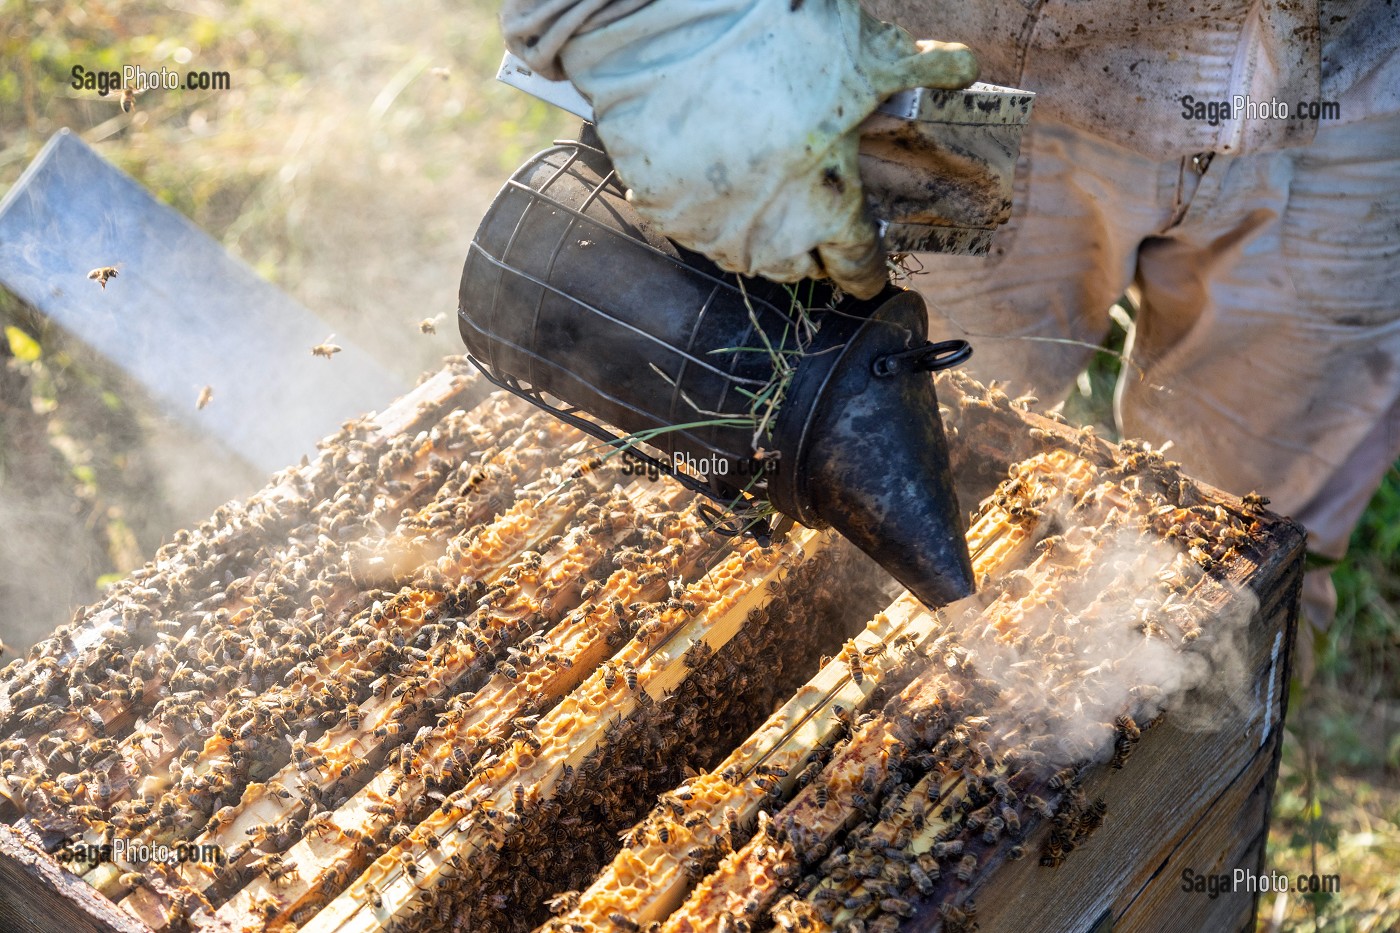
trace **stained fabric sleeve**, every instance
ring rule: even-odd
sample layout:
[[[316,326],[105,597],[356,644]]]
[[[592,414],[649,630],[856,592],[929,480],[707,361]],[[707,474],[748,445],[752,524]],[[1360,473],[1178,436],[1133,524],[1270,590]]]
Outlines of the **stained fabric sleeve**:
[[[600,28],[642,8],[655,0],[505,0],[502,6],[501,25],[506,46],[540,75],[554,80],[566,77],[559,60],[560,49],[575,35]]]

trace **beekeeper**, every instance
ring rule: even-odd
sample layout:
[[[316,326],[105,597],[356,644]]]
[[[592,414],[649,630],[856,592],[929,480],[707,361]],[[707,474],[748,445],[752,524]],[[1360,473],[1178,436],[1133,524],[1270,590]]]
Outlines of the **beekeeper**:
[[[639,211],[672,237],[732,270],[782,280],[827,275],[853,294],[871,295],[887,280],[884,255],[863,204],[857,167],[857,127],[884,97],[911,86],[960,87],[978,79],[1038,92],[1017,173],[1013,217],[986,257],[920,255],[915,284],[928,300],[935,336],[966,336],[975,343],[974,375],[1051,403],[1063,397],[1110,327],[1109,308],[1133,284],[1141,306],[1115,402],[1123,433],[1163,445],[1195,476],[1239,494],[1256,489],[1307,527],[1313,554],[1335,560],[1400,445],[1400,7],[1382,0],[1208,0],[1144,3],[1139,0],[871,0],[867,14],[852,0],[508,0],[501,18],[509,47],[543,75],[570,78],[593,104],[598,130]],[[1304,605],[1315,626],[1331,620],[1336,595],[1325,571],[1307,576]],[[910,34],[966,43],[915,42]]]

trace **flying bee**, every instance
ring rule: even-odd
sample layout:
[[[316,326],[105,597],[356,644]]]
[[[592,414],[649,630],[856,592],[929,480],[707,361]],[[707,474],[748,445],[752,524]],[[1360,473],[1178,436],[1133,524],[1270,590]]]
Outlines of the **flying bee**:
[[[341,347],[330,342],[334,335],[332,333],[325,341],[314,346],[311,350],[312,355],[318,357],[323,357],[329,360],[337,353],[342,351]]]
[[[432,317],[423,319],[418,323],[418,327],[421,333],[427,335],[435,335],[437,332],[436,325],[443,316],[442,314]]]
[[[197,410],[203,410],[213,399],[214,393],[211,385],[206,385],[199,391],[196,403]]]
[[[109,280],[118,276],[118,268],[113,266],[105,266],[93,269],[87,274],[87,278],[91,280],[95,280],[104,291],[106,285]]]

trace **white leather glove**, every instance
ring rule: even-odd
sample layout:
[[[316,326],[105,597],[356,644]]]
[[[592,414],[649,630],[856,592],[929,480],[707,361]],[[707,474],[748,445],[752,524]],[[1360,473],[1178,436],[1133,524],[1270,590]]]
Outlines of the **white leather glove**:
[[[845,290],[861,297],[871,297],[886,284],[885,256],[863,201],[857,158],[859,125],[889,95],[914,87],[959,88],[976,80],[977,66],[971,51],[959,44],[914,41],[901,29],[868,16],[854,0],[655,0],[605,27],[571,37],[559,56],[566,73],[593,105],[597,129],[637,210],[672,239],[707,256],[729,271],[783,281],[828,275]]]

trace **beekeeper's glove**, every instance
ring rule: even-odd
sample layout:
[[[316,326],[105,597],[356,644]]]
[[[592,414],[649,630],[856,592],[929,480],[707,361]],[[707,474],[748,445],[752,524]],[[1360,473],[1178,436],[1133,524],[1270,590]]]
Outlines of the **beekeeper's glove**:
[[[559,55],[565,72],[593,105],[597,129],[637,209],[674,240],[710,257],[726,270],[783,281],[826,275],[860,298],[873,296],[886,282],[885,257],[863,199],[858,166],[858,126],[887,96],[916,86],[958,88],[976,79],[976,58],[961,44],[915,41],[901,29],[866,15],[854,0],[657,0],[603,27],[571,37]]]

